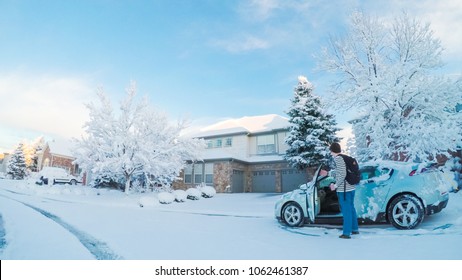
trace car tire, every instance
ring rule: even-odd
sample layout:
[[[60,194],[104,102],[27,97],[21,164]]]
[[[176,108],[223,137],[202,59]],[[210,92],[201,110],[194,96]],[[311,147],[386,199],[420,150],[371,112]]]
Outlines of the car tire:
[[[388,208],[387,213],[389,220],[393,226],[399,229],[412,229],[416,227],[423,221],[424,217],[424,208],[422,202],[418,198],[413,195],[408,194],[404,194],[397,197],[393,199]]]
[[[70,185],[76,185],[77,183],[77,181],[73,179],[70,181]]]
[[[294,202],[290,202],[284,206],[281,214],[283,222],[286,224],[291,227],[298,227],[302,225],[304,220],[304,216],[302,208],[296,203]]]

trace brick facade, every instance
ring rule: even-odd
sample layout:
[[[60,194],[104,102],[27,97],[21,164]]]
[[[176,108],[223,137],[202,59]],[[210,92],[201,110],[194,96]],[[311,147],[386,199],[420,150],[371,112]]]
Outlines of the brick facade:
[[[44,150],[40,165],[40,170],[47,166],[52,167],[58,167],[62,168],[66,170],[71,174],[74,175],[79,175],[75,173],[79,172],[78,171],[76,165],[72,163],[75,159],[74,157],[56,154],[51,151],[49,146],[47,144]]]

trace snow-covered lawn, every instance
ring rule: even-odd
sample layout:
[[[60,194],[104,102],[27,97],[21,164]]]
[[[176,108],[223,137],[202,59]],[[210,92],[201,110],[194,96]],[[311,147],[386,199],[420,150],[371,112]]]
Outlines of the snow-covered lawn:
[[[78,260],[85,259],[166,260],[369,260],[435,259],[440,260],[462,260],[462,193],[451,193],[448,207],[440,213],[427,217],[418,229],[403,231],[386,224],[361,226],[361,234],[350,240],[338,239],[341,230],[337,227],[317,225],[293,229],[279,224],[274,218],[274,203],[281,194],[217,194],[213,197],[161,205],[155,194],[125,194],[118,191],[100,190],[79,186],[39,186],[30,181],[14,181],[1,179],[0,184],[0,260]]]

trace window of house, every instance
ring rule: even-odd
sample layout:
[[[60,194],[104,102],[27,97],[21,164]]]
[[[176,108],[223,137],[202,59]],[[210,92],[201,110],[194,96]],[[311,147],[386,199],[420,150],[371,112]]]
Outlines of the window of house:
[[[228,137],[224,139],[220,138],[210,139],[206,140],[207,149],[218,148],[227,147],[231,147],[232,145],[232,137]]]
[[[192,165],[186,165],[184,169],[184,182],[187,184],[191,184],[192,182]]]
[[[223,146],[227,147],[231,147],[232,145],[232,139],[233,138],[229,137],[225,139],[225,145]]]
[[[220,138],[221,139],[216,139],[215,142],[215,147],[217,148],[221,148],[222,146],[222,139]]]
[[[201,163],[197,163],[195,164],[194,165],[194,184],[199,184],[203,182],[203,164]]]
[[[193,184],[198,185],[205,182],[207,184],[212,185],[213,183],[213,163],[205,163],[207,164],[199,163],[195,163],[194,165],[190,164],[190,165],[185,166],[184,173],[184,183],[189,184]]]
[[[206,163],[205,166],[204,170],[205,176],[205,183],[211,185],[209,184],[213,184],[213,163]]]
[[[257,154],[272,154],[276,153],[275,136],[274,134],[270,135],[263,135],[257,136]]]

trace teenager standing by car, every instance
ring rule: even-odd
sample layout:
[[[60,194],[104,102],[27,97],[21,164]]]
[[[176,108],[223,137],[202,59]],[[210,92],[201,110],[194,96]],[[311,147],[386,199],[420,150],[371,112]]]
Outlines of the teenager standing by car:
[[[335,164],[335,179],[336,183],[331,185],[331,190],[336,189],[339,203],[343,217],[343,233],[338,237],[345,239],[350,239],[352,234],[359,234],[359,230],[357,216],[354,204],[355,189],[355,185],[350,185],[346,180],[347,171],[345,162],[342,156],[340,156],[341,151],[341,147],[339,143],[333,142],[330,147],[331,155],[333,156]]]

